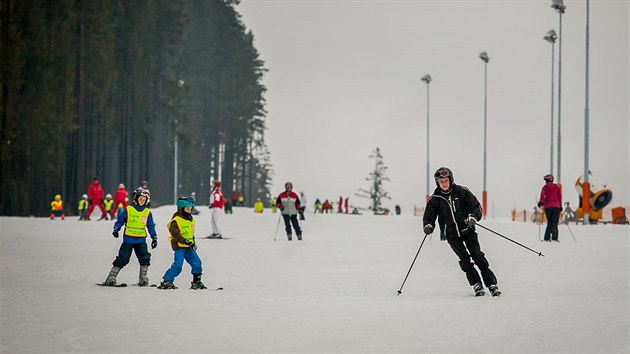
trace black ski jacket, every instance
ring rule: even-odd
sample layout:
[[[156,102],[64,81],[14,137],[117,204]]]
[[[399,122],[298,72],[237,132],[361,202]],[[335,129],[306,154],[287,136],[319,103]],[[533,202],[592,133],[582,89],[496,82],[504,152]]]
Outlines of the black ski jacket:
[[[476,220],[480,220],[482,216],[481,206],[479,202],[472,192],[465,187],[454,184],[451,187],[450,192],[446,193],[437,187],[427,203],[423,218],[423,225],[432,224],[435,230],[435,219],[439,216],[441,222],[445,222],[445,231],[447,237],[458,237],[467,232],[475,231],[466,225],[465,220],[471,214]]]

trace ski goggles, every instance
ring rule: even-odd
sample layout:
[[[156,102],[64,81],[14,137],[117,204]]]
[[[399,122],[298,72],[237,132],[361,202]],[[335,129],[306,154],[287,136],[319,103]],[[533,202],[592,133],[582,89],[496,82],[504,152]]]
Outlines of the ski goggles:
[[[451,175],[450,171],[449,171],[445,169],[440,169],[435,172],[434,177],[436,179],[443,178],[447,178]]]

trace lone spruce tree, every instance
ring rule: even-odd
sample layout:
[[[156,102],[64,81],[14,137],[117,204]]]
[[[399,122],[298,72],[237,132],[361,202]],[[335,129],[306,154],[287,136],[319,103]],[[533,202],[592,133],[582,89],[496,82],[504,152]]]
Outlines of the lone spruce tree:
[[[376,147],[375,151],[368,157],[374,160],[374,170],[368,174],[370,176],[366,178],[366,181],[370,181],[371,183],[369,190],[363,189],[359,189],[359,193],[356,193],[357,196],[370,199],[372,203],[370,207],[372,211],[377,211],[381,209],[383,199],[391,199],[383,187],[383,182],[391,180],[385,175],[387,168],[383,161],[383,157],[381,153],[380,148]]]

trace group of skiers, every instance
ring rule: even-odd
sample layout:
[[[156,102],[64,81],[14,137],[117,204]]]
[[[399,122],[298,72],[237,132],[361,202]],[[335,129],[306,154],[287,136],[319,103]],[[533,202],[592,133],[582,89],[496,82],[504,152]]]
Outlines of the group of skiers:
[[[440,167],[434,174],[436,188],[427,202],[423,217],[423,229],[425,236],[432,234],[436,228],[436,221],[450,247],[458,258],[459,265],[476,297],[485,295],[484,284],[492,296],[501,296],[498,282],[480,245],[475,228],[477,223],[482,217],[482,208],[476,196],[466,187],[455,184],[453,172],[448,167]],[[133,195],[133,201],[119,215],[114,227],[113,236],[118,238],[121,229],[125,225],[123,241],[113,265],[103,285],[116,286],[116,277],[122,268],[128,264],[132,251],[136,253],[140,266],[138,286],[149,286],[147,274],[150,263],[150,255],[145,239],[150,235],[152,249],[157,247],[157,236],[151,212],[147,206],[151,196],[148,189],[138,188]],[[177,209],[167,226],[169,233],[169,241],[174,252],[174,261],[165,273],[158,289],[175,289],[174,280],[181,272],[184,260],[190,264],[193,277],[190,289],[206,289],[201,280],[202,263],[196,251],[195,233],[196,229],[192,211],[195,206],[194,197],[180,197],[177,202]],[[294,230],[298,241],[303,238],[298,216],[302,207],[300,197],[295,193],[291,182],[285,182],[285,190],[278,195],[275,206],[280,210],[284,222],[287,239],[292,240]],[[544,205],[549,221],[545,235],[545,241],[558,240],[557,219],[562,199],[560,189],[554,184],[552,174],[544,177],[546,184],[541,191],[540,206]],[[212,227],[213,233],[208,238],[220,238],[219,217],[224,200],[220,181],[214,181],[211,193]]]
[[[146,241],[147,236],[151,236],[151,248],[155,249],[158,244],[158,237],[155,228],[155,223],[148,205],[150,201],[150,191],[141,187],[134,191],[132,201],[119,215],[113,229],[112,235],[117,239],[123,227],[123,241],[105,281],[99,285],[108,286],[117,286],[117,277],[121,269],[129,263],[132,252],[136,254],[140,267],[138,286],[149,286],[148,271],[151,257]],[[176,203],[177,209],[167,226],[169,234],[169,241],[174,252],[174,261],[165,273],[158,289],[175,289],[174,280],[181,273],[184,260],[190,265],[193,278],[190,289],[207,289],[201,280],[202,272],[202,262],[197,253],[195,220],[192,213],[195,206],[195,197],[179,197]],[[285,191],[278,196],[276,205],[280,210],[285,222],[288,240],[292,240],[292,225],[295,230],[298,240],[302,240],[302,234],[297,217],[300,206],[299,198],[292,190],[292,183],[288,181],[285,185]],[[220,181],[214,181],[210,201],[212,227],[213,233],[206,238],[222,239],[219,224],[219,216],[225,202]]]
[[[103,220],[114,219],[118,213],[127,207],[128,197],[128,193],[123,183],[119,184],[118,189],[113,197],[111,194],[105,194],[104,190],[97,177],[94,177],[88,189],[88,193],[82,195],[77,208],[79,216],[79,221],[83,220],[87,221],[91,220],[90,217],[95,207],[99,207],[102,214],[98,221]],[[54,220],[56,216],[64,220],[65,214],[61,194],[56,194],[51,205],[51,210],[50,219]],[[148,183],[144,181],[140,184],[148,187]]]

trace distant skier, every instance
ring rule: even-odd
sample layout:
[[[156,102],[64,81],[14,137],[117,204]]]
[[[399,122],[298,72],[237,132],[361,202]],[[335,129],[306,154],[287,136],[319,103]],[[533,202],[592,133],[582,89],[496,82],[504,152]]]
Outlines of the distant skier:
[[[321,214],[323,213],[322,208],[322,204],[319,198],[317,198],[314,204],[314,214],[315,214],[319,212]]]
[[[171,266],[165,273],[162,281],[157,289],[178,289],[174,284],[174,279],[181,273],[184,260],[190,265],[193,277],[190,290],[207,289],[201,280],[202,272],[202,262],[197,252],[197,246],[195,240],[195,221],[192,215],[192,212],[195,206],[194,198],[192,197],[180,197],[177,201],[177,212],[173,214],[171,221],[167,225],[169,232],[169,240],[174,253],[174,260]]]
[[[562,193],[558,185],[554,183],[554,175],[548,174],[543,177],[546,182],[541,191],[538,207],[544,207],[544,211],[547,219],[547,225],[544,236],[544,241],[548,242],[555,241],[559,242],[559,233],[558,226],[562,203]]]
[[[223,239],[221,232],[220,227],[220,215],[222,211],[225,201],[221,187],[221,182],[216,179],[213,183],[213,187],[210,196],[210,200],[211,218],[212,234],[207,238]]]
[[[90,220],[91,213],[97,205],[103,214],[99,220],[107,219],[107,214],[103,204],[103,200],[105,195],[104,191],[97,177],[93,177],[93,181],[88,190],[88,200],[90,201],[90,205],[87,211],[86,215],[86,219]]]
[[[148,271],[151,255],[148,250],[146,242],[147,230],[152,239],[151,248],[155,249],[158,244],[157,234],[155,230],[155,225],[151,211],[146,205],[150,199],[150,193],[148,189],[138,188],[133,193],[133,200],[123,212],[119,214],[114,226],[112,235],[117,239],[119,236],[119,232],[123,225],[125,226],[123,237],[123,241],[109,274],[102,285],[111,286],[116,286],[116,278],[121,269],[129,263],[132,252],[134,250],[140,265],[139,279],[138,286],[149,286]]]
[[[56,216],[61,218],[61,220],[65,220],[65,215],[63,209],[63,202],[60,194],[56,194],[58,195],[55,195],[54,199],[51,203],[51,209],[50,220],[54,220]]]
[[[126,209],[127,205],[128,195],[127,189],[126,191],[125,186],[123,183],[119,184],[118,189],[115,194],[114,197],[114,203],[113,207],[111,211],[111,216],[113,220],[118,212],[119,214],[119,208],[122,206],[123,209]]]
[[[79,217],[78,221],[80,221],[87,220],[86,213],[89,207],[88,197],[87,194],[83,194],[81,199],[78,204],[78,209]]]
[[[105,218],[107,221],[108,217],[108,215],[112,219],[114,218],[112,214],[114,214],[113,207],[114,202],[111,194],[106,194],[104,201],[103,199],[103,203],[106,213]]]
[[[299,224],[297,214],[298,216],[298,211],[301,207],[301,203],[298,195],[293,191],[293,186],[291,182],[285,182],[285,189],[276,199],[276,205],[281,210],[281,214],[284,220],[286,234],[289,241],[292,241],[292,233],[291,224],[295,230],[298,240],[302,240],[302,231]]]
[[[465,272],[469,283],[473,288],[476,296],[481,296],[485,294],[481,279],[474,265],[479,268],[483,281],[493,296],[498,296],[502,293],[498,289],[496,277],[489,267],[489,263],[481,249],[474,226],[482,216],[481,206],[476,197],[465,187],[454,184],[454,179],[452,171],[445,167],[441,167],[435,172],[434,177],[437,187],[427,202],[423,218],[424,234],[431,234],[435,229],[436,217],[445,224],[445,230],[447,241],[459,259],[460,268]]]
[[[300,216],[299,219],[303,221],[305,218],[304,214],[307,203],[307,200],[304,192],[302,191],[299,192],[299,193],[301,205],[300,209],[298,211]]]
[[[253,206],[255,214],[256,213],[263,213],[264,207],[264,205],[260,198],[257,198],[257,199]]]

